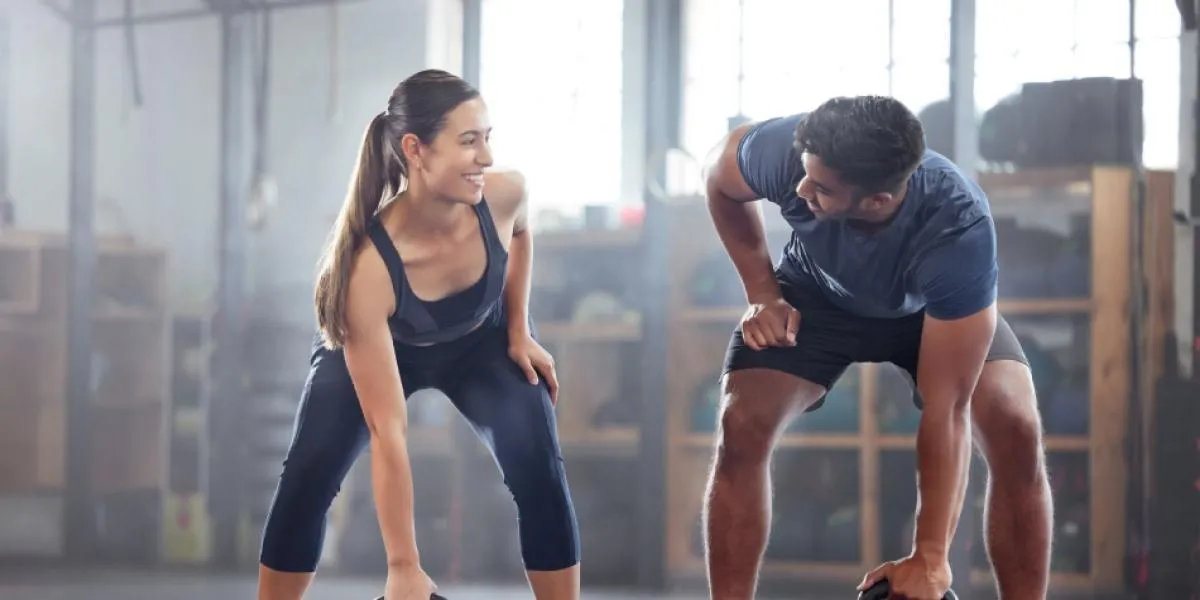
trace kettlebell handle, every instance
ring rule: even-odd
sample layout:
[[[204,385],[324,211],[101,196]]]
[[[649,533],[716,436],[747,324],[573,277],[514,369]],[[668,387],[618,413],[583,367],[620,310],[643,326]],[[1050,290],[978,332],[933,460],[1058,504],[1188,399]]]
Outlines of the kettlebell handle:
[[[430,599],[431,600],[447,600],[446,598],[436,593],[432,593]],[[375,600],[384,600],[384,596],[380,596]]]
[[[890,583],[885,579],[878,582],[870,588],[862,592],[858,596],[858,600],[886,600],[890,592]],[[949,589],[943,597],[943,600],[959,600],[953,589]]]

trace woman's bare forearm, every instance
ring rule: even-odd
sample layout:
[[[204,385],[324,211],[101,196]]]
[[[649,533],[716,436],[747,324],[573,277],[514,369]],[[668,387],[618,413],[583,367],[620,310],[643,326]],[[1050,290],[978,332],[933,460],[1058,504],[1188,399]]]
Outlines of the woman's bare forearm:
[[[373,493],[387,557],[387,565],[391,568],[419,565],[419,558],[415,533],[413,480],[404,427],[398,427],[384,435],[374,434],[370,444]]]
[[[529,303],[533,257],[532,234],[526,229],[514,234],[510,248],[505,287],[505,305],[507,313],[507,326],[511,337],[519,335],[529,335]]]

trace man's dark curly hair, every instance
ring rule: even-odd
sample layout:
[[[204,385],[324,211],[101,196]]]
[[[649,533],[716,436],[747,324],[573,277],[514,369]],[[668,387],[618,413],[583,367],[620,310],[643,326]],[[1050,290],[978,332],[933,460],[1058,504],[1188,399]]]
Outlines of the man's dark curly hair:
[[[880,192],[896,192],[920,162],[926,147],[921,123],[910,110],[894,98],[883,96],[834,97],[800,119],[795,135],[795,146],[798,150],[819,157],[824,165],[838,174],[842,181],[855,187],[863,196]]]

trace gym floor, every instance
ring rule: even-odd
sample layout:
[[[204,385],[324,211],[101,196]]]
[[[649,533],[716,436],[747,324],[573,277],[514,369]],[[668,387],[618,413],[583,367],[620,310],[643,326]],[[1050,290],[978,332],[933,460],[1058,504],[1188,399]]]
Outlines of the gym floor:
[[[100,571],[66,573],[59,572],[25,573],[0,573],[0,598],[5,600],[243,600],[255,597],[255,583],[252,574],[224,576],[168,573],[140,573]],[[305,600],[372,600],[382,593],[382,580],[328,576],[317,580]],[[516,587],[497,588],[478,585],[474,586],[444,586],[441,592],[451,600],[526,600],[532,597],[527,589]],[[617,591],[585,592],[582,598],[589,600],[704,600],[707,596],[695,593],[689,594],[649,595]],[[789,600],[801,600],[798,596],[788,595]],[[816,600],[822,596],[807,596],[812,600]]]

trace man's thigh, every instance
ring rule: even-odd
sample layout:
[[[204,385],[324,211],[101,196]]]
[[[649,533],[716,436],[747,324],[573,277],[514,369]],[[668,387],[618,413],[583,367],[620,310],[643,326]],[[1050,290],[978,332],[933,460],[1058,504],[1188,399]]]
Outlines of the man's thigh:
[[[1002,316],[998,316],[996,327],[985,363],[994,363],[998,361],[1012,361],[1025,365],[1028,369],[1028,361],[1020,342],[1007,320]],[[893,357],[889,361],[899,367],[907,373],[914,386],[913,399],[919,409],[924,405],[915,389],[916,377],[920,351],[920,327],[917,327],[917,340],[915,344],[907,344]]]
[[[870,321],[851,314],[833,305],[816,289],[780,282],[785,299],[801,313],[795,346],[773,347],[755,351],[745,344],[740,327],[734,331],[726,351],[723,368],[723,374],[750,369],[764,369],[786,373],[816,385],[828,391],[852,363],[866,361],[866,350],[873,335]],[[805,410],[812,411],[820,407],[824,400],[823,396]]]

